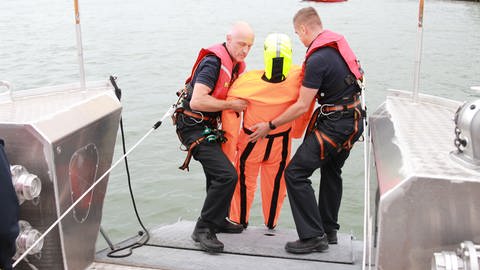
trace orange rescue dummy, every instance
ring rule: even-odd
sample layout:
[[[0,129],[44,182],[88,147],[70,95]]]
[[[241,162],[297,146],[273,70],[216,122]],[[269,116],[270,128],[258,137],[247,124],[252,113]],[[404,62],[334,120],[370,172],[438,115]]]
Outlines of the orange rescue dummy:
[[[280,211],[286,194],[286,190],[283,173],[290,156],[291,138],[298,138],[302,136],[308,122],[311,110],[295,121],[278,127],[273,127],[272,131],[264,138],[255,142],[249,142],[248,135],[253,132],[247,128],[259,122],[267,122],[278,116],[297,100],[301,79],[301,68],[295,65],[290,71],[291,55],[291,44],[288,36],[280,34],[272,34],[265,40],[265,57],[266,66],[265,70],[256,70],[245,73],[238,78],[229,90],[227,97],[229,99],[240,98],[248,101],[248,105],[242,116],[230,110],[222,112],[222,125],[227,141],[222,147],[226,155],[235,165],[238,175],[238,182],[232,199],[229,216],[230,220],[241,224],[247,227],[250,211],[257,185],[257,180],[259,173],[261,178],[261,188],[264,222],[267,227],[272,229],[276,226]],[[270,47],[278,53],[272,57],[267,53]],[[275,41],[269,48],[267,42],[273,37]],[[283,63],[281,67],[276,66],[279,62]],[[273,65],[267,65],[269,61],[273,61]]]

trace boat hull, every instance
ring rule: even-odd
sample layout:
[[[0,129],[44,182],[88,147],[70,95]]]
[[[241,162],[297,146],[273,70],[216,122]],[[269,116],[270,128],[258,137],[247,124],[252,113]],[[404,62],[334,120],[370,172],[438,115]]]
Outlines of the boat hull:
[[[377,253],[376,264],[379,269],[429,269],[434,252],[453,249],[465,239],[480,243],[480,203],[477,198],[480,193],[480,172],[463,167],[453,160],[451,156],[456,149],[454,145],[455,127],[453,120],[455,112],[461,103],[422,94],[418,103],[412,103],[411,95],[395,91],[378,110],[370,118],[370,123],[378,185],[376,249]]]
[[[6,144],[6,152],[11,164],[22,165],[41,180],[42,190],[38,199],[24,202],[20,208],[20,219],[25,220],[42,233],[46,230],[109,168],[111,164],[121,110],[121,106],[114,95],[111,85],[103,82],[98,84],[90,85],[87,93],[72,85],[20,91],[12,94],[12,100],[0,102],[0,133]],[[41,256],[27,256],[30,263],[39,269],[84,269],[94,260],[95,244],[99,229],[107,183],[106,178],[82,200],[45,238]],[[32,269],[22,262],[15,269]]]

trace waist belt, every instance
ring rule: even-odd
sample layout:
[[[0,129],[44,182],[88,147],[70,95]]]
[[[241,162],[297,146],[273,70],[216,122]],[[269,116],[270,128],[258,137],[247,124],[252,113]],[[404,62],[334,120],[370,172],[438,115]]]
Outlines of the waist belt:
[[[208,121],[212,122],[217,119],[212,117],[203,115],[202,113],[192,112],[194,111],[187,110],[184,108],[177,108],[175,111],[176,114],[180,113],[200,121]]]
[[[353,115],[356,119],[361,117],[365,117],[366,113],[362,108],[357,108],[361,105],[361,100],[356,96],[353,97],[353,102],[345,104],[340,105],[330,104],[323,104],[315,110],[311,118],[307,127],[306,134],[311,133],[314,129],[317,123],[317,120],[327,118],[334,121],[340,119],[345,116]]]
[[[361,102],[356,95],[353,102],[341,105],[329,104],[323,104],[315,110],[309,123],[307,129],[306,133],[305,138],[312,132],[314,132],[320,145],[321,160],[324,158],[324,140],[330,144],[339,151],[343,149],[350,150],[353,145],[355,136],[358,134],[359,127],[359,123],[363,117],[366,117],[366,111],[360,107]],[[327,118],[334,121],[342,118],[342,117],[350,114],[354,116],[354,131],[350,135],[346,141],[339,145],[326,135],[315,128],[318,123],[319,119]],[[331,115],[339,112],[339,116],[333,116]]]
[[[361,100],[357,98],[355,98],[355,100],[351,103],[342,105],[328,104],[323,104],[319,107],[320,109],[319,113],[322,115],[327,116],[332,114],[336,112],[346,112],[351,110],[358,106],[361,102]]]

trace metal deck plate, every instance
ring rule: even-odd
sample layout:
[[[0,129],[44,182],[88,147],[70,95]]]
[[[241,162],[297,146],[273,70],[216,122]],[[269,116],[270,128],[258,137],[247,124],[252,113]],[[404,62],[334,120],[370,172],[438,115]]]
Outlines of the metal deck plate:
[[[106,257],[107,249],[97,254],[96,262],[143,266],[155,268],[165,264],[176,256],[181,260],[194,263],[195,259],[200,256],[208,260],[204,263],[210,266],[223,259],[244,261],[245,263],[253,261],[262,262],[274,261],[278,264],[278,259],[284,259],[280,263],[303,265],[303,270],[308,265],[316,266],[336,264],[342,269],[346,266],[355,262],[351,235],[339,234],[339,244],[329,246],[329,250],[325,252],[298,255],[287,253],[284,248],[286,242],[299,239],[294,229],[281,229],[270,231],[261,227],[250,227],[241,234],[217,234],[217,238],[225,244],[224,253],[217,255],[211,255],[201,250],[200,246],[192,240],[190,236],[196,222],[188,221],[180,221],[173,224],[159,227],[151,230],[148,246],[133,250],[134,254],[144,253],[140,255],[144,258],[136,261],[135,256],[118,259]],[[126,245],[127,241],[118,246]],[[171,255],[164,256],[166,252]],[[145,254],[150,252],[150,256]],[[178,254],[175,250],[179,250]]]
[[[320,253],[315,253],[298,255],[287,253],[284,248],[286,242],[298,239],[297,233],[293,230],[281,229],[271,231],[261,227],[248,227],[242,234],[227,234],[223,233],[217,234],[218,239],[223,242],[225,246],[224,253],[240,254],[258,256],[287,258],[345,263],[353,263],[351,240],[351,236],[339,234],[339,245],[330,245],[328,251]],[[151,245],[166,247],[177,247],[190,249],[201,250],[200,246],[193,241],[191,237],[195,223],[190,221],[180,221],[174,224],[168,225],[152,230],[152,236],[149,243]]]

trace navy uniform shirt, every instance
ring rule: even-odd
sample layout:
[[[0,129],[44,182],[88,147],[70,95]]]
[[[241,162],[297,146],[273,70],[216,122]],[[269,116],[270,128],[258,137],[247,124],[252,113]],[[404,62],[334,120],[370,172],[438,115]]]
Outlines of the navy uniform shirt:
[[[195,71],[194,75],[191,82],[193,87],[196,83],[201,83],[209,87],[212,91],[215,87],[219,74],[221,63],[220,59],[213,55],[209,55],[204,57],[200,63]]]
[[[349,86],[344,82],[347,75],[352,73],[338,51],[331,47],[323,47],[311,54],[307,60],[305,73],[302,85],[308,88],[319,89],[318,98],[319,96],[319,103],[327,103],[340,104],[343,97],[351,98],[358,90],[358,86],[355,84]]]
[[[214,89],[219,76],[220,69],[221,65],[221,61],[217,56],[213,55],[209,55],[204,57],[197,67],[193,76],[191,83],[192,88],[194,87],[195,83],[199,83],[203,84],[207,86],[211,89],[210,94],[212,93]],[[210,117],[216,117],[218,114],[218,112],[204,112],[203,114]],[[191,101],[191,96],[187,99]],[[192,93],[193,96],[193,90]]]

